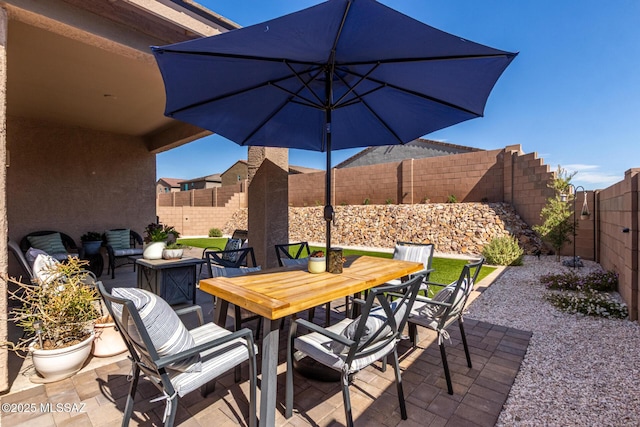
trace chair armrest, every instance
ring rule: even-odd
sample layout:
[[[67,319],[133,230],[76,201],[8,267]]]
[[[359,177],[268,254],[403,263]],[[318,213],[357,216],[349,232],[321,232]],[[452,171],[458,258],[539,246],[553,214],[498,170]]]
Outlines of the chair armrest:
[[[202,326],[204,324],[202,314],[202,310],[201,306],[196,304],[192,304],[187,306],[178,308],[174,310],[176,314],[180,317],[181,317],[187,314],[193,313],[195,312],[198,317],[199,322],[199,326]]]
[[[343,336],[335,333],[303,319],[296,319],[296,323],[303,326],[312,331],[316,332],[340,343],[347,346],[351,346],[356,342]]]
[[[156,361],[157,368],[164,368],[172,364],[188,358],[207,350],[232,341],[239,338],[246,338],[250,355],[253,355],[254,347],[253,334],[247,327],[226,336],[204,343],[187,350],[168,356],[162,357]]]
[[[350,300],[354,303],[356,303],[360,305],[360,306],[364,306],[366,304],[366,300],[364,300],[360,298],[355,298],[355,297]]]
[[[436,301],[435,300],[417,295],[415,301],[418,302],[422,302],[428,304],[446,307],[448,307],[452,305],[451,303]]]

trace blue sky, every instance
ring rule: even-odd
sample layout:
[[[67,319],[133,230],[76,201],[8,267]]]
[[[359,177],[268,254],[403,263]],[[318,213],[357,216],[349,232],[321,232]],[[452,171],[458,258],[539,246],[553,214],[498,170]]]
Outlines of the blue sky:
[[[640,1],[632,0],[601,1],[513,0],[381,0],[384,4],[434,27],[495,48],[520,53],[498,81],[487,103],[485,117],[465,122],[425,136],[430,139],[484,149],[496,149],[519,143],[525,152],[536,152],[554,171],[558,165],[577,173],[572,182],[588,189],[601,189],[621,180],[626,170],[640,165]],[[214,135],[157,155],[157,176],[188,179],[224,171],[239,159],[246,159],[247,149]],[[321,3],[317,0],[199,0],[200,4],[244,27]],[[325,169],[325,154],[290,149],[289,162],[295,165]],[[337,150],[332,156],[334,165],[361,150]]]

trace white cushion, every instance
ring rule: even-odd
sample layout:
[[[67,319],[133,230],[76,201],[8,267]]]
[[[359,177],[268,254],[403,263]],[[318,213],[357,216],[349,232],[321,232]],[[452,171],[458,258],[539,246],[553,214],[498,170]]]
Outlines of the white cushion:
[[[27,251],[25,255],[25,257],[27,260],[30,266],[33,267],[35,260],[38,255],[47,255],[47,253],[43,250],[32,247],[30,247]]]
[[[135,288],[113,288],[112,295],[121,298],[131,300],[139,313],[145,328],[159,356],[168,356],[187,350],[195,346],[195,340],[183,324],[173,309],[160,297],[146,290]],[[183,372],[199,372],[201,368],[200,356],[196,355],[169,366],[171,369]],[[144,348],[142,340],[137,331],[132,319],[129,319],[128,328],[128,334],[137,344]],[[113,305],[115,314],[121,318],[122,314],[122,307],[117,304]]]
[[[43,254],[38,254],[35,258],[33,265],[33,273],[35,277],[41,284],[45,284],[50,282],[58,277],[60,273],[55,273],[51,270],[55,269],[59,261],[53,257],[45,253]]]
[[[428,269],[428,262],[431,255],[432,250],[433,246],[415,245],[396,245],[394,250],[393,259],[400,260],[416,262],[420,262],[424,264],[424,269]]]

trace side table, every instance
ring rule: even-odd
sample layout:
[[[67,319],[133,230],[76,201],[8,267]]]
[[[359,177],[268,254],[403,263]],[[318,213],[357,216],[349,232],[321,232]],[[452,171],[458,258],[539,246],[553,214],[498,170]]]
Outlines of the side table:
[[[98,277],[102,276],[104,265],[104,261],[102,253],[100,251],[95,254],[87,254],[81,247],[78,254],[80,259],[89,261],[88,269]]]
[[[175,260],[150,260],[142,258],[136,260],[135,262],[138,267],[137,282],[138,288],[145,289],[150,291],[162,297],[168,304],[173,305],[185,303],[190,303],[195,304],[196,300],[196,288],[197,282],[196,267],[205,262],[201,259],[189,257]]]

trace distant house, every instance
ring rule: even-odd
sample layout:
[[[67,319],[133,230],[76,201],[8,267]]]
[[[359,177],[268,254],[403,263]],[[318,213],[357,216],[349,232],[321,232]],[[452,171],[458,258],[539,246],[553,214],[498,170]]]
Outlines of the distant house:
[[[243,181],[247,179],[248,175],[248,165],[247,161],[243,160],[239,160],[221,174],[221,180],[222,186],[233,185]]]
[[[156,183],[156,192],[159,194],[172,192],[176,192],[180,191],[179,183],[182,179],[174,178],[160,178]]]
[[[196,178],[189,180],[181,180],[179,183],[180,191],[185,191],[197,189],[202,189],[218,187],[222,186],[221,174],[214,174],[206,176]]]
[[[416,159],[479,151],[484,150],[425,139],[417,139],[406,144],[402,145],[377,146],[367,148],[335,166],[337,168],[344,168],[370,165],[393,162],[400,162],[407,159]]]

